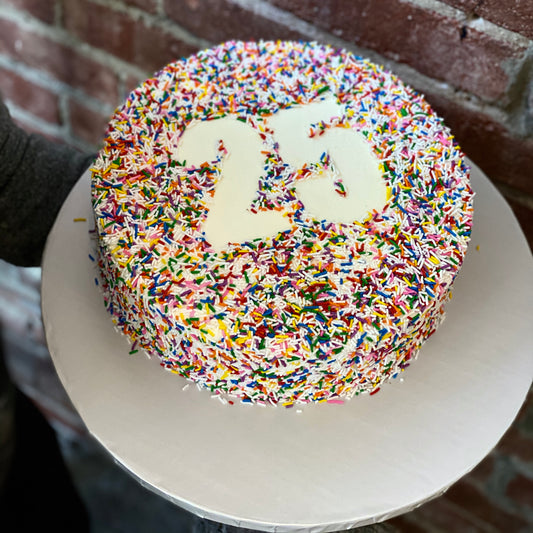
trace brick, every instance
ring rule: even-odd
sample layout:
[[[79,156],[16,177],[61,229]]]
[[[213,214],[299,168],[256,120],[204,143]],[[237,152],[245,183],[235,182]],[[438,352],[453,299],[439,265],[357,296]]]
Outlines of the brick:
[[[158,4],[157,0],[122,0],[127,5],[139,8],[146,12],[151,13],[156,13],[157,11]]]
[[[197,49],[184,42],[161,27],[150,25],[141,17],[135,17],[100,4],[94,4],[87,0],[72,0],[64,4],[64,24],[66,29],[79,39],[93,46],[101,49],[125,61],[150,72],[154,72],[173,60],[193,52]]]
[[[507,496],[517,503],[533,509],[533,479],[532,479],[521,474],[518,474],[515,478],[510,481],[507,488]]]
[[[82,89],[89,95],[116,106],[118,89],[118,77],[112,70],[97,62],[87,57],[82,53],[31,31],[20,28],[16,23],[0,19],[0,53],[10,56],[13,60],[23,63],[29,67],[43,71],[60,81],[73,87]]]
[[[495,459],[493,455],[489,455],[476,466],[465,478],[484,484],[488,482],[492,475],[494,471],[495,465]]]
[[[526,127],[529,132],[533,134],[533,82],[530,82],[529,89],[527,93],[526,106],[526,117],[525,121]]]
[[[408,64],[427,76],[444,81],[455,87],[472,93],[488,101],[497,101],[504,96],[512,80],[508,72],[522,61],[527,52],[527,45],[500,41],[471,27],[465,35],[462,22],[445,16],[442,12],[433,11],[401,0],[333,0],[329,3],[318,0],[297,0],[288,4],[282,0],[270,0],[275,5],[288,9],[298,16],[336,35],[349,42],[378,52],[390,59]]]
[[[131,50],[133,40],[134,20],[128,16],[123,16],[119,13],[103,5],[92,4],[84,0],[72,0],[64,4],[63,17],[63,24],[66,30],[84,42],[96,47],[103,49],[116,56],[131,62],[132,58]]]
[[[528,525],[527,521],[521,517],[510,513],[499,507],[497,503],[486,496],[474,486],[462,480],[453,485],[443,497],[445,501],[453,504],[461,508],[465,515],[469,515],[474,519],[478,519],[488,526],[492,526],[497,531],[504,531],[507,533],[519,532],[525,530]]]
[[[505,434],[502,438],[497,447],[498,452],[509,455],[516,458],[525,463],[533,464],[533,437],[527,435],[520,431],[514,424]]]
[[[165,13],[173,20],[199,37],[216,44],[228,40],[250,40],[305,39],[305,36],[298,32],[264,17],[245,8],[235,4],[229,0],[187,0],[179,2],[172,0],[165,0],[164,5]]]
[[[135,26],[135,39],[133,47],[133,63],[143,69],[152,72],[156,72],[167,64],[197,51],[197,47],[184,42],[157,26],[151,26],[138,21]]]
[[[529,1],[517,0],[453,0],[440,0],[445,3],[461,10],[471,16],[481,17],[509,30],[519,33],[530,39],[533,39],[533,3]]]
[[[81,102],[74,99],[70,99],[69,104],[69,113],[71,128],[73,135],[98,148],[102,143],[110,117],[109,115],[96,112],[94,109],[88,107]]]
[[[141,78],[137,76],[127,75],[123,81],[123,94],[124,98],[132,91],[141,85],[145,80],[145,78]]]
[[[519,412],[517,417],[517,421],[520,427],[526,432],[533,437],[533,387],[531,387],[527,395],[523,405]]]
[[[16,8],[26,12],[48,24],[53,24],[55,19],[55,0],[2,0],[6,3]]]
[[[482,532],[488,532],[489,528],[478,519],[463,512],[461,506],[457,506],[442,497],[440,497],[424,504],[405,516],[405,522],[413,524],[425,524],[427,533],[436,531],[441,532],[467,533]],[[390,523],[396,527],[394,519]]]
[[[533,167],[533,138],[521,138],[514,135],[503,125],[481,111],[471,109],[440,95],[426,93],[427,100],[437,112],[442,116],[454,135],[463,150],[486,174],[491,180],[502,183],[529,194],[533,194],[533,177],[530,172]]]
[[[518,413],[513,423],[513,427],[515,427],[527,434],[533,439],[533,387],[530,388]]]
[[[429,533],[430,530],[419,523],[419,519],[416,511],[410,512],[400,516],[390,519],[384,523],[387,526],[391,527],[393,532],[404,533]]]
[[[55,124],[62,124],[58,95],[49,90],[37,85],[25,79],[13,72],[0,67],[0,91],[5,99],[9,100],[19,107],[40,118],[48,122]]]

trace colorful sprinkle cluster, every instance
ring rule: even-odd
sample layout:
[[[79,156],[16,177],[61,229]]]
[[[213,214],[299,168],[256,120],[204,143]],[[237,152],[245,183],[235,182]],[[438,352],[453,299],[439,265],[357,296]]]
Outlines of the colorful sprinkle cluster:
[[[92,193],[100,253],[101,282],[107,307],[119,329],[132,340],[132,353],[140,349],[160,357],[163,366],[227,399],[288,406],[309,402],[340,402],[362,392],[375,393],[383,382],[405,368],[443,319],[443,304],[464,258],[471,230],[474,198],[464,160],[450,133],[423,98],[380,67],[344,51],[312,43],[276,42],[230,42],[171,64],[132,93],[110,122],[105,144],[93,168]],[[294,182],[331,165],[327,154],[311,165],[296,170],[282,160],[265,124],[276,111],[334,97],[345,112],[334,121],[317,125],[308,135],[319,135],[322,128],[349,127],[362,134],[377,157],[390,194],[384,208],[348,225],[314,218],[303,207],[294,192]],[[230,115],[256,128],[264,142],[265,167],[251,211],[283,208],[289,214],[291,229],[268,238],[230,244],[222,251],[214,251],[202,230],[220,175],[220,164],[226,153],[222,142],[216,159],[193,168],[180,159],[179,138],[188,126],[199,121],[213,120]],[[335,191],[344,196],[342,180],[336,180]]]

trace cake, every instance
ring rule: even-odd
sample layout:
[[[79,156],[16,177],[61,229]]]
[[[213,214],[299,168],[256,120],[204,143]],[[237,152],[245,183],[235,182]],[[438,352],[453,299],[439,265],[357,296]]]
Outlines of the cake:
[[[106,306],[117,329],[130,339],[132,353],[140,351],[159,358],[160,365],[226,401],[290,406],[312,402],[340,403],[360,393],[375,394],[384,382],[398,375],[417,355],[422,345],[441,323],[452,284],[463,262],[471,232],[473,207],[468,167],[448,128],[422,97],[385,69],[343,50],[315,43],[268,42],[228,42],[170,64],[132,92],[110,121],[103,147],[92,169],[92,199],[96,228],[100,282]]]

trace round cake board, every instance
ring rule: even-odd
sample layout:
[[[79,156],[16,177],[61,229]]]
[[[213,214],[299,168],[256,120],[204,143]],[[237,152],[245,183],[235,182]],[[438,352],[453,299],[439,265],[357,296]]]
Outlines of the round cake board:
[[[42,306],[47,343],[60,379],[90,432],[119,463],[145,486],[187,510],[214,521],[266,531],[328,532],[375,523],[408,511],[437,496],[477,465],[493,448],[511,424],[525,398],[533,377],[533,260],[526,241],[507,203],[481,171],[472,164],[472,183],[476,192],[473,236],[466,259],[456,281],[444,323],[423,347],[418,359],[376,394],[359,396],[341,405],[324,403],[286,408],[243,404],[225,405],[207,390],[200,390],[183,378],[162,369],[157,359],[132,353],[127,339],[115,330],[98,286],[95,258],[89,172],[84,174],[66,201],[49,236],[43,263]]]

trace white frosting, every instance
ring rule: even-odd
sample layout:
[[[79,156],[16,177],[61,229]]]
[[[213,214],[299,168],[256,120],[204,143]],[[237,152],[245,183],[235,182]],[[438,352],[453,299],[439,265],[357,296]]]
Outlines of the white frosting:
[[[288,228],[288,221],[277,211],[262,212],[255,214],[248,210],[256,194],[259,178],[263,171],[262,141],[254,129],[228,115],[222,119],[198,122],[187,129],[180,140],[179,154],[181,158],[186,160],[187,164],[198,167],[203,163],[216,160],[218,143],[221,139],[229,153],[220,163],[222,177],[216,185],[215,201],[211,204],[209,213],[203,228],[206,238],[216,250],[222,249],[230,242],[242,242],[275,234]]]
[[[330,126],[319,135],[310,136],[312,126],[322,122],[326,126],[342,118],[345,109],[331,98],[319,102],[283,109],[270,117],[265,118],[263,124],[266,131],[270,130],[279,154],[284,162],[290,164],[294,172],[319,162],[328,153],[334,169],[313,173],[294,183],[298,198],[313,217],[330,222],[350,223],[361,220],[372,211],[382,209],[387,199],[387,190],[378,163],[363,135],[352,129]],[[189,166],[197,167],[217,160],[218,151],[223,148],[227,153],[219,163],[221,177],[216,186],[215,195],[203,228],[207,241],[218,251],[224,249],[230,242],[240,243],[258,238],[270,237],[290,228],[290,222],[285,213],[276,210],[252,212],[249,208],[257,195],[259,180],[264,171],[264,144],[256,129],[238,120],[236,116],[229,115],[220,119],[197,122],[185,130],[179,142],[179,156]],[[347,195],[343,196],[335,189],[334,182],[341,180]]]
[[[341,51],[311,43],[231,43],[172,64],[130,96],[111,123],[108,138],[93,171],[93,195],[104,297],[117,326],[139,347],[161,358],[161,365],[219,394],[227,394],[247,401],[287,404],[341,400],[360,393],[377,391],[381,383],[402,371],[441,322],[449,288],[463,260],[471,229],[472,197],[466,166],[448,131],[422,98],[379,67]]]

